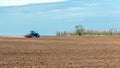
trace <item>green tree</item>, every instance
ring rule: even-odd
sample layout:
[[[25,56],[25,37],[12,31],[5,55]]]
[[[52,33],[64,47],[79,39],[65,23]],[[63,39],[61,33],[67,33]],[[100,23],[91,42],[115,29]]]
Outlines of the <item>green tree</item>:
[[[75,31],[77,35],[81,36],[85,30],[83,26],[81,25],[76,25],[75,27]]]

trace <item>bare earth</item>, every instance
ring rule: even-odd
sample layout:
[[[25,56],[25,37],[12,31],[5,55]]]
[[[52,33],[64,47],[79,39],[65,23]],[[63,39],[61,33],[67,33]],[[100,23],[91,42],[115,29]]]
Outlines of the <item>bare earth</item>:
[[[31,39],[12,37],[0,37],[0,68],[120,68],[120,36],[84,36],[80,37],[74,36],[76,37],[42,37],[38,39]]]

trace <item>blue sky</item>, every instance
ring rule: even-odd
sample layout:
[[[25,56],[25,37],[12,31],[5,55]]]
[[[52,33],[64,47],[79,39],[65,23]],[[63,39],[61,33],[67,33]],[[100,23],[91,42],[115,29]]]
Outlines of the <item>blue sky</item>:
[[[120,29],[119,25],[120,27],[120,0],[20,0],[22,1],[16,0],[0,0],[0,35],[23,35],[27,33],[29,33],[29,31],[34,30],[38,32],[42,35],[55,35],[55,32],[60,31],[68,30],[69,31],[74,30],[75,25],[81,24],[82,25],[87,29],[89,29],[104,30],[113,28],[118,30]]]

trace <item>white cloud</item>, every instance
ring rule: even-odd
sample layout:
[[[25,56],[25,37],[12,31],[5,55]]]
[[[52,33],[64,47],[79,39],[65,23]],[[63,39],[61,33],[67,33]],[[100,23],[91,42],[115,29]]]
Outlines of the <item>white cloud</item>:
[[[35,3],[44,3],[53,2],[57,2],[66,1],[64,0],[0,0],[0,6],[12,6],[23,5]]]
[[[68,8],[67,9],[67,10],[74,11],[79,11],[85,9],[85,7],[70,7]]]

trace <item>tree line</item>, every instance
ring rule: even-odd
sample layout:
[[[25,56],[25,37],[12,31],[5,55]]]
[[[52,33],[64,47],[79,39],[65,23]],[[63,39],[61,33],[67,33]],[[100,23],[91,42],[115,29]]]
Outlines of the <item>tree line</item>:
[[[98,35],[96,36],[105,35],[120,35],[120,31],[114,29],[102,30],[89,30],[85,29],[82,25],[77,25],[76,24],[75,29],[74,31],[60,31],[56,32],[56,36],[76,36],[89,35]]]

